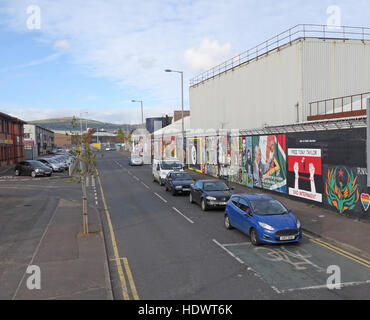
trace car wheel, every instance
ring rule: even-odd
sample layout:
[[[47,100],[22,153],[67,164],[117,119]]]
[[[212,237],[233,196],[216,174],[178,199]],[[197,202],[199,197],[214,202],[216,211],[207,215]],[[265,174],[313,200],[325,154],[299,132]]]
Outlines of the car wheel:
[[[166,185],[165,190],[167,192],[169,190],[167,186]]]
[[[34,178],[37,176],[37,175],[35,171],[32,171],[31,175],[33,179]]]
[[[20,171],[19,170],[15,170],[15,176],[20,176]]]
[[[256,230],[254,229],[253,228],[250,232],[250,237],[252,245],[256,246],[260,245],[260,241]]]
[[[172,195],[175,196],[176,196],[177,193],[175,189],[172,189]]]
[[[224,220],[224,224],[226,228],[226,229],[230,230],[234,228],[232,227],[230,222],[229,217],[228,215],[225,215]]]
[[[194,203],[192,194],[190,191],[189,197],[189,201],[190,203]]]
[[[203,198],[201,201],[201,207],[202,211],[207,211],[208,209],[208,207],[206,203],[206,200]]]

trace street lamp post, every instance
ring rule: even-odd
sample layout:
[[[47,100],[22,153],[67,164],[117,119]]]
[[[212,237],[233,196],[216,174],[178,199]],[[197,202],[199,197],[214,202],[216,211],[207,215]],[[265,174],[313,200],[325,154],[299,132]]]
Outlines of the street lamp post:
[[[138,102],[142,103],[141,104],[141,122],[144,127],[144,123],[143,108],[143,101],[139,100],[132,100],[133,103]]]
[[[166,69],[165,72],[172,72],[179,73],[181,76],[181,90],[182,116],[182,142],[183,146],[182,159],[183,164],[185,164],[184,154],[184,150],[185,144],[184,145],[185,140],[184,121],[184,94],[183,75],[183,71],[179,71],[168,69]]]

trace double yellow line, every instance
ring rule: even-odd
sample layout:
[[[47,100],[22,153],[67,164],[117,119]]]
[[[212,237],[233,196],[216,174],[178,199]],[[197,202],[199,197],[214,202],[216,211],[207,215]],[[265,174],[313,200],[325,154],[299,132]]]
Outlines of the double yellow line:
[[[370,261],[366,260],[351,253],[338,247],[328,243],[318,238],[315,238],[307,234],[303,234],[311,241],[319,245],[337,253],[347,258],[364,266],[368,268],[370,268]]]
[[[126,271],[126,276],[131,290],[132,298],[135,300],[139,300],[139,297],[137,291],[129,265],[127,258],[120,258],[116,240],[109,212],[105,198],[100,177],[98,170],[97,170],[97,176],[100,187],[101,194],[108,225],[110,233],[114,255],[114,259],[111,259],[111,261],[115,261],[117,269],[121,284],[123,299],[126,300],[130,300],[130,297],[125,276]]]

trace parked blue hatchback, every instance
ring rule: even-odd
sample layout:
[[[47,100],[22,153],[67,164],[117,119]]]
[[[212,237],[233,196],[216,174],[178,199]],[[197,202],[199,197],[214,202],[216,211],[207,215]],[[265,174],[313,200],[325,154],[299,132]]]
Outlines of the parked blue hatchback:
[[[225,209],[224,222],[226,229],[236,228],[250,236],[251,242],[254,246],[263,243],[286,243],[299,242],[302,237],[301,225],[298,219],[282,203],[270,196],[258,194],[242,194],[238,195],[233,195],[230,199]]]

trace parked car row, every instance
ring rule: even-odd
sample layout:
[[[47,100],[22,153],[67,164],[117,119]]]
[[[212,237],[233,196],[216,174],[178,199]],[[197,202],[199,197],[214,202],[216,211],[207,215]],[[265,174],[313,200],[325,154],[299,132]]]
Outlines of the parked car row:
[[[62,172],[69,169],[69,167],[73,161],[73,157],[67,153],[62,151],[60,151],[55,154],[50,156],[41,158],[37,160],[30,160],[22,161],[16,164],[15,169],[15,175],[19,176],[23,175],[35,177],[40,176],[51,176],[53,172]]]
[[[302,237],[301,223],[294,215],[291,210],[287,209],[281,202],[271,196],[260,194],[232,194],[233,188],[231,188],[223,181],[214,179],[210,180],[200,180],[196,181],[184,170],[179,162],[170,160],[165,161],[161,160],[154,160],[152,170],[153,180],[165,186],[166,191],[170,191],[174,196],[178,194],[187,194],[190,202],[200,205],[202,211],[219,208],[224,209],[224,227],[229,230],[234,228],[241,231],[249,236],[252,244],[257,246],[263,243],[278,243],[283,244],[288,243],[299,242]]]

